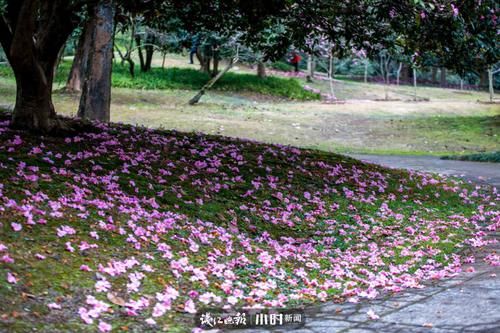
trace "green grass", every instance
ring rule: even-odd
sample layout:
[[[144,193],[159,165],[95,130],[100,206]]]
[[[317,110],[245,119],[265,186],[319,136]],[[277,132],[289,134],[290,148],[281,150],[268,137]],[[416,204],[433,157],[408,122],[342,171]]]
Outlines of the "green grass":
[[[294,71],[294,67],[291,65],[285,62],[281,61],[276,61],[278,62],[274,62],[268,66],[270,67],[270,68],[286,72],[290,72]]]
[[[137,70],[135,78],[131,77],[127,68],[120,66],[115,66],[113,72],[113,87],[144,89],[174,89],[195,90],[200,89],[203,85],[209,81],[211,77],[207,74],[197,70],[186,68],[170,68],[166,69],[154,68],[151,71],[144,73]],[[239,74],[228,72],[213,86],[214,90],[236,92],[249,92],[292,99],[299,100],[312,100],[319,99],[320,95],[309,92],[303,89],[298,80],[273,77],[260,78],[255,75],[249,74]]]
[[[490,152],[473,154],[463,155],[447,156],[443,156],[442,159],[453,160],[471,161],[480,162],[487,162],[500,163],[500,151],[495,151],[497,152]]]

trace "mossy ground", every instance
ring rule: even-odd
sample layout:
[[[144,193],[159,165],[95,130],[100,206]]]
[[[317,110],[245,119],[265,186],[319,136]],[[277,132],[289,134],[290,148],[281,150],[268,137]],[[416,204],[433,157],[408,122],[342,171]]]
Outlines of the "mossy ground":
[[[480,190],[481,195],[465,199],[462,193],[471,193],[475,188],[451,180],[430,182],[428,177],[368,164],[340,155],[314,150],[298,150],[222,137],[164,131],[154,131],[123,125],[113,125],[109,131],[109,143],[99,141],[99,148],[90,138],[69,144],[64,138],[40,137],[21,132],[7,131],[0,135],[0,179],[2,196],[21,203],[28,193],[42,192],[53,200],[70,196],[76,187],[85,186],[90,198],[106,200],[106,186],[100,183],[83,184],[56,172],[60,167],[74,174],[96,175],[117,174],[116,183],[125,194],[139,198],[155,198],[161,212],[171,211],[186,216],[186,224],[161,235],[161,239],[172,247],[172,253],[186,251],[184,243],[174,241],[175,237],[186,239],[190,236],[190,223],[199,220],[212,222],[216,227],[227,228],[235,221],[238,232],[254,240],[265,234],[279,242],[309,240],[318,254],[333,251],[369,250],[369,244],[360,241],[365,236],[358,228],[360,220],[367,221],[373,231],[370,242],[381,245],[391,241],[393,232],[399,233],[409,227],[420,229],[421,235],[433,235],[431,240],[414,242],[411,237],[391,249],[382,261],[385,266],[412,263],[408,272],[412,274],[431,261],[441,265],[449,264],[452,254],[463,251],[463,242],[475,229],[464,224],[441,223],[436,231],[419,221],[453,221],[456,214],[467,220],[478,213],[478,205],[485,205],[492,198],[487,189]],[[9,209],[0,210],[0,242],[6,245],[15,262],[3,264],[0,269],[0,324],[6,331],[27,331],[35,328],[41,332],[93,331],[96,327],[84,325],[76,313],[86,294],[92,293],[95,280],[93,273],[81,271],[80,265],[95,266],[100,263],[158,252],[151,243],[138,250],[130,246],[126,236],[115,232],[101,233],[98,250],[69,252],[64,249],[64,240],[56,236],[54,230],[63,225],[70,225],[78,231],[71,239],[75,245],[80,242],[96,242],[88,234],[104,216],[112,217],[116,226],[126,227],[129,216],[114,209],[87,207],[88,217],[78,217],[78,210],[65,210],[63,217],[46,217],[46,226],[24,224],[21,232],[12,232],[11,222],[18,221],[23,215]],[[104,315],[117,331],[139,332],[161,330],[170,332],[185,331],[193,323],[179,311],[183,308],[178,306],[159,320],[154,330],[143,323],[144,316],[126,317],[118,306]],[[176,284],[179,290],[204,289],[201,284],[176,279],[163,261],[147,260],[155,270],[144,282],[141,288],[142,294],[153,294],[166,285]],[[270,223],[264,211],[272,207],[282,209],[282,199],[277,198],[275,187],[287,198],[305,207],[292,213],[293,226]],[[215,151],[209,153],[210,158],[219,157],[222,164],[216,174],[202,170],[196,173],[196,183],[188,177],[198,159],[200,146],[209,147],[215,145]],[[45,157],[60,154],[67,157],[122,144],[126,153],[120,154],[119,150],[67,164],[64,158],[52,158],[52,163],[30,151],[43,145]],[[257,263],[233,271],[238,275],[238,282],[250,285],[258,279],[259,265],[256,252],[246,256]],[[224,251],[227,244],[218,240],[210,248],[202,246],[189,260],[196,267],[206,265],[207,254],[214,249]],[[127,173],[123,173],[124,157],[150,153],[158,153],[158,160],[146,160]],[[23,179],[17,172],[20,162],[39,169],[25,174],[52,175],[35,181]],[[318,268],[309,270],[309,278],[321,281],[324,277],[322,272],[331,264],[328,257],[318,257]],[[373,182],[366,190],[375,194],[374,202],[361,202],[347,194],[352,191],[356,197],[364,195],[359,183]],[[320,165],[340,165],[345,172],[338,175],[343,181],[331,177]],[[303,199],[306,193],[319,197],[324,207],[337,206],[320,214],[312,199]],[[281,263],[282,270],[291,276],[300,263],[291,260]],[[173,172],[163,177],[165,184],[154,182],[148,172],[156,177],[163,167]],[[4,277],[7,271],[14,271],[21,280],[18,284],[9,284]],[[419,251],[433,250],[416,261],[404,249]],[[269,177],[276,179],[256,190],[253,180]],[[16,135],[22,136],[23,145],[11,151],[7,151]],[[381,217],[380,206],[387,201],[394,215]],[[341,288],[326,289],[329,299],[340,299]],[[305,297],[299,301],[291,301],[288,306],[301,305],[316,301],[315,297]],[[62,304],[63,310],[51,311],[46,306],[52,302]],[[292,288],[285,283],[279,285],[280,293],[292,292]],[[123,286],[127,281],[125,277],[118,277],[112,284]],[[48,204],[42,199],[36,209],[51,210]],[[260,250],[273,251],[271,246],[256,242]],[[157,138],[169,138],[171,143],[158,145]],[[323,239],[335,237],[334,243],[325,246]],[[226,184],[217,190],[208,189],[215,183]],[[326,184],[337,192],[324,193]],[[384,184],[384,191],[376,192],[377,184]],[[331,228],[333,217],[341,228]],[[217,282],[208,289],[218,293]],[[242,246],[235,244],[237,252],[245,252]],[[35,254],[47,256],[45,260],[36,259]],[[2,114],[0,120],[6,122],[9,116]],[[194,204],[199,198],[204,198],[204,203]],[[352,271],[362,274],[361,266]],[[251,196],[244,196],[249,191],[255,191]],[[175,164],[175,168],[168,168],[169,163]],[[241,176],[241,181],[232,178]]]

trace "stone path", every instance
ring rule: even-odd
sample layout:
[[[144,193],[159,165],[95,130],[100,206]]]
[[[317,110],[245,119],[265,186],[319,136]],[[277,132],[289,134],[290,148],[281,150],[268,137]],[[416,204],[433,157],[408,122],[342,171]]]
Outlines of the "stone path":
[[[463,272],[451,279],[427,283],[426,288],[420,289],[409,289],[403,292],[378,298],[374,300],[361,302],[357,304],[347,303],[340,304],[328,303],[306,308],[306,323],[304,327],[292,332],[297,333],[416,333],[424,332],[433,333],[456,333],[463,332],[500,333],[500,266],[488,266],[482,258],[493,252],[500,253],[500,242],[474,253],[477,262],[464,267]],[[447,161],[432,157],[357,155],[351,155],[356,158],[392,167],[429,171],[449,175],[458,175],[470,180],[486,182],[497,187],[500,186],[500,164],[453,161]],[[243,333],[262,333],[271,331],[254,329],[233,331]],[[370,310],[379,316],[379,320],[371,320],[366,313]],[[489,236],[500,241],[500,234],[496,233]],[[271,332],[287,332],[282,329]]]
[[[472,181],[480,183],[487,183],[499,188],[500,186],[500,163],[471,162],[467,161],[442,160],[438,157],[428,156],[404,156],[382,155],[372,155],[350,154],[351,157],[377,164],[388,166],[394,168],[402,168],[423,171],[451,176],[457,176]]]

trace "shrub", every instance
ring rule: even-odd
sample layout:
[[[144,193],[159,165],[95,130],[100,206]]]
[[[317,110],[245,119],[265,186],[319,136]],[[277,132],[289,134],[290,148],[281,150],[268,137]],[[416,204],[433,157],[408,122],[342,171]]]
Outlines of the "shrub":
[[[500,163],[500,150],[495,152],[481,153],[465,155],[449,156],[443,156],[442,159],[449,160],[475,161],[478,162],[489,162]]]
[[[278,62],[273,62],[269,67],[273,69],[281,71],[290,72],[294,71],[294,67],[291,65],[283,61],[276,61]]]
[[[118,87],[144,89],[181,89],[196,90],[201,88],[204,84],[210,80],[210,76],[206,73],[201,72],[197,70],[186,68],[171,68],[167,69],[155,68],[148,72],[144,73],[137,70],[135,78],[131,77],[126,67],[119,66],[115,66],[113,73],[113,86]],[[304,89],[296,79],[273,77],[260,78],[253,74],[239,74],[228,72],[213,86],[213,90],[239,92],[251,92],[268,95],[300,100],[312,100],[321,98],[319,94]]]

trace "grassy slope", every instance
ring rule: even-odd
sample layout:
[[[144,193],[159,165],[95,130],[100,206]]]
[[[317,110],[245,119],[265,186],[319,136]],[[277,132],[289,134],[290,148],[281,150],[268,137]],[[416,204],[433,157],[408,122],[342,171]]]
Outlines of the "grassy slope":
[[[84,298],[90,294],[111,305],[112,311],[103,312],[100,317],[119,331],[184,331],[191,323],[182,324],[182,312],[190,290],[213,293],[227,301],[223,286],[229,279],[230,293],[239,288],[245,296],[238,299],[238,305],[260,304],[282,306],[362,296],[364,292],[374,293],[367,281],[393,291],[405,286],[418,285],[422,280],[446,275],[446,265],[453,272],[457,259],[450,255],[461,250],[464,241],[478,231],[477,222],[489,222],[495,215],[495,198],[486,190],[474,191],[467,186],[397,170],[389,170],[330,153],[261,144],[220,137],[146,130],[127,126],[86,128],[75,138],[39,138],[6,129],[7,117],[0,116],[0,242],[15,262],[0,265],[0,295],[6,302],[0,302],[0,327],[20,332],[32,326],[43,332],[70,331],[93,331],[97,322],[87,327],[78,317],[78,308],[87,306]],[[147,297],[151,304],[133,317],[126,316],[124,308],[110,303],[105,293],[94,291],[95,282],[103,277],[112,284],[111,290],[126,301]],[[156,319],[158,326],[149,327],[143,321],[151,316],[155,293],[164,291],[165,286],[172,286],[181,293],[169,311]],[[99,264],[106,266],[112,260],[122,261],[133,257],[156,270],[152,273],[136,266],[114,277],[101,270],[100,277],[96,273]],[[173,276],[174,261],[185,257],[199,272],[180,272],[180,277]],[[145,275],[137,292],[127,292],[128,273],[141,272]],[[57,229],[64,225],[74,227],[76,234],[57,237]],[[207,263],[209,255],[228,272],[224,277],[216,274],[214,262]],[[97,245],[98,249],[78,250],[83,241]],[[8,271],[20,280],[15,285],[4,280]],[[189,278],[206,274],[207,285]],[[48,310],[50,302],[61,304],[62,310]],[[23,228],[19,233],[12,230],[12,222],[20,223]],[[81,264],[89,265],[93,272],[80,271]],[[252,295],[252,290],[265,290],[265,296]],[[68,252],[66,242],[70,242],[76,251]],[[91,230],[99,234],[99,239],[90,236]],[[42,254],[46,259],[36,259],[35,254]],[[161,256],[171,251],[173,258]],[[198,297],[191,295],[199,307]]]

